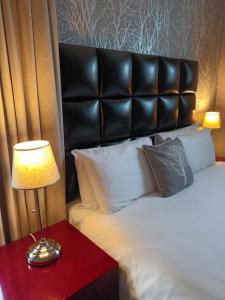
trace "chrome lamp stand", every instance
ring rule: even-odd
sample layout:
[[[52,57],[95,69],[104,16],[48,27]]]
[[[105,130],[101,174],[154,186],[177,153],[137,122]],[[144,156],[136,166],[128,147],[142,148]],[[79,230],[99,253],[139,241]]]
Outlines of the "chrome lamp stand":
[[[40,207],[38,195],[38,190],[34,189],[35,198],[36,210],[38,225],[41,234],[41,238],[33,244],[31,246],[28,250],[26,255],[28,264],[34,266],[44,266],[49,264],[55,261],[59,258],[61,249],[61,245],[56,241],[52,239],[46,239],[43,234],[43,228],[41,216],[40,211]]]

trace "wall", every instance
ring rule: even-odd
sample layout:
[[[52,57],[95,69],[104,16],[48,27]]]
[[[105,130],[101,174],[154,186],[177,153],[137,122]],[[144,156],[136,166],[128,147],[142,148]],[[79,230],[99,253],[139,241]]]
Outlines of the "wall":
[[[220,111],[221,115],[221,129],[214,130],[212,133],[213,135],[217,155],[225,157],[225,32],[224,32],[222,48],[221,54],[221,58],[218,77],[218,86],[217,91],[216,106],[216,110]]]
[[[127,50],[137,52],[154,54],[173,57],[177,57],[198,60],[200,68],[196,110],[198,113],[196,118],[201,119],[203,111],[214,109],[217,84],[217,80],[220,56],[221,42],[221,37],[223,33],[225,1],[221,0],[106,0],[57,0],[58,29],[60,42],[65,42],[98,47]]]

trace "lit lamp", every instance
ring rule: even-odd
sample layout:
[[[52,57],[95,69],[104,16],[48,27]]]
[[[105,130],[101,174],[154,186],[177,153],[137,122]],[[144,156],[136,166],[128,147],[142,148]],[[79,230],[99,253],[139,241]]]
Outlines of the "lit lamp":
[[[36,241],[29,249],[27,253],[27,260],[28,264],[36,266],[44,266],[54,261],[59,257],[61,248],[60,244],[56,241],[51,239],[46,239],[43,234],[43,227],[40,212],[40,208],[38,196],[38,189],[55,183],[60,177],[56,163],[49,142],[41,140],[37,140],[35,141],[28,141],[14,145],[13,150],[12,180],[12,186],[16,189],[30,190],[34,189],[37,219],[41,235],[40,240]]]
[[[221,122],[220,113],[218,112],[206,112],[203,123],[203,127],[205,127],[211,129],[217,129],[221,127]]]

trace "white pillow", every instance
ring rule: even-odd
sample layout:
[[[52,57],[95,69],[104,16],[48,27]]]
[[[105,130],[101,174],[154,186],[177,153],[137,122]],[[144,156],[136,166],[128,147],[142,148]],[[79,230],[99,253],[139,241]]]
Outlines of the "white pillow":
[[[140,138],[134,141],[117,145],[106,147],[92,149],[76,150],[74,151],[81,157],[88,174],[90,180],[95,193],[95,196],[102,212],[105,213],[112,213],[129,204],[132,200],[136,199],[145,194],[155,191],[156,187],[155,180],[149,166],[143,150],[141,149],[142,145],[152,145],[152,140],[148,137]]]
[[[191,166],[193,173],[199,172],[200,171],[210,166],[215,164],[215,151],[212,139],[210,130],[206,128],[201,130],[185,135],[179,137],[179,138],[182,142],[186,153],[189,164]]]
[[[74,156],[75,160],[75,164],[77,173],[77,176],[79,188],[82,204],[85,208],[94,209],[100,208],[96,200],[93,188],[87,172],[83,162],[82,158],[76,150],[71,151],[71,152]]]
[[[183,128],[178,129],[164,132],[160,132],[155,135],[155,144],[158,144],[162,142],[166,139],[169,138],[176,139],[174,138],[179,137],[188,134],[192,133],[198,130],[198,128],[194,124]]]

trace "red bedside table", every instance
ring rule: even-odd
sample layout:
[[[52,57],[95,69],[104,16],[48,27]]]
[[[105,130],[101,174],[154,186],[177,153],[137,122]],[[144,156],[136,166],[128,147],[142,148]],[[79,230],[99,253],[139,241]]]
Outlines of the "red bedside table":
[[[118,293],[118,263],[115,261],[66,221],[62,221],[45,229],[44,232],[45,236],[56,240],[62,245],[62,252],[59,260],[48,266],[42,268],[32,267],[26,264],[25,255],[28,248],[33,242],[30,237],[23,238],[0,248],[0,299],[15,300],[19,299],[24,300],[43,300],[69,299],[100,300],[116,300],[119,298]],[[38,237],[38,233],[34,236]]]
[[[216,156],[216,161],[219,162],[220,161],[225,162],[225,157]]]

